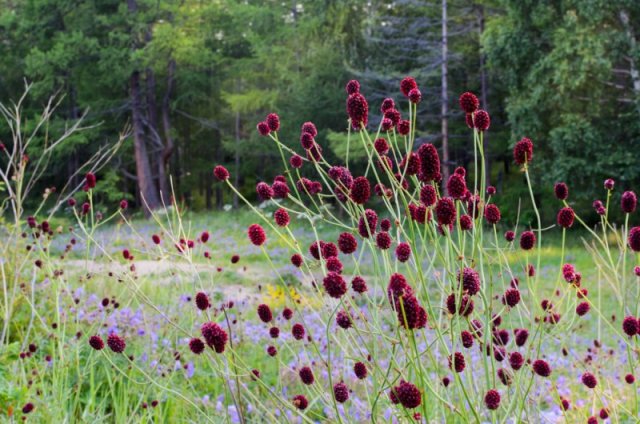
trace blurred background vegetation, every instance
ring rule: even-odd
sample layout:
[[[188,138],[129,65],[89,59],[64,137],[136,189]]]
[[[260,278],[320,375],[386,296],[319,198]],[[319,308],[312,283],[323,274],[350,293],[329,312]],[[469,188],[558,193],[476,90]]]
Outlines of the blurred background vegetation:
[[[553,221],[558,204],[552,197],[552,183],[562,180],[570,184],[570,202],[590,220],[597,219],[589,204],[604,195],[602,180],[612,176],[617,182],[615,203],[623,189],[640,186],[640,47],[640,2],[633,0],[212,0],[0,0],[0,100],[5,104],[23,94],[25,81],[33,83],[25,120],[27,127],[53,93],[65,96],[49,131],[61,131],[87,111],[86,125],[100,124],[78,134],[56,156],[45,186],[61,186],[87,158],[129,124],[133,134],[108,168],[99,174],[99,202],[113,206],[123,197],[140,210],[140,190],[153,208],[173,189],[181,202],[193,210],[215,209],[238,202],[211,177],[214,164],[225,164],[244,193],[254,199],[256,181],[270,181],[283,168],[270,140],[259,136],[254,125],[275,110],[282,120],[281,140],[300,152],[299,125],[313,120],[320,132],[317,139],[330,163],[342,163],[347,125],[344,84],[356,77],[370,104],[370,123],[377,127],[380,101],[390,94],[407,111],[397,85],[403,76],[414,75],[422,90],[417,143],[431,142],[448,155],[447,167],[470,166],[473,160],[472,137],[456,102],[460,92],[474,91],[493,118],[488,136],[490,183],[498,189],[497,201],[507,222],[515,222],[519,210],[530,210],[521,172],[512,165],[511,146],[524,135],[535,141],[534,170],[536,193],[547,222]],[[365,171],[364,160],[349,161],[355,175]],[[9,144],[10,132],[6,124],[0,124],[0,141]],[[519,220],[527,223],[533,218],[526,211]],[[34,143],[30,156],[38,156],[38,145]]]

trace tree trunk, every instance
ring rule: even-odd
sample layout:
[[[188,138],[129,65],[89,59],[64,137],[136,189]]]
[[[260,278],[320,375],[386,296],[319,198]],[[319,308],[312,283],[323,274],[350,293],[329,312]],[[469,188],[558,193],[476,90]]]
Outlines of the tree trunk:
[[[640,73],[636,65],[635,58],[637,47],[637,41],[634,33],[629,21],[629,15],[624,9],[619,12],[620,19],[622,23],[629,43],[630,49],[628,61],[629,63],[629,71],[633,86],[633,91],[635,95],[635,101],[639,114],[640,112]]]
[[[442,50],[441,81],[441,124],[442,146],[442,150],[443,190],[446,195],[446,183],[449,177],[449,157],[448,134],[448,46],[447,23],[447,0],[442,0]]]
[[[154,184],[153,179],[145,138],[140,101],[140,75],[138,71],[134,71],[130,78],[130,89],[132,120],[136,166],[137,181],[140,194],[143,199],[142,205],[145,215],[149,218],[151,210],[158,208],[160,204],[157,191]]]
[[[239,185],[240,181],[239,179],[240,169],[240,152],[239,145],[241,137],[240,136],[240,127],[241,123],[240,118],[240,113],[236,111],[235,128],[235,155],[234,160],[235,164],[234,179],[234,183],[235,187],[239,189]],[[238,195],[234,192],[233,204],[234,208],[238,208],[239,204]]]
[[[146,68],[146,79],[147,93],[146,97],[147,115],[148,119],[147,126],[152,140],[154,140],[153,147],[150,156],[151,164],[151,168],[156,170],[156,174],[154,179],[156,182],[156,187],[159,191],[160,199],[160,203],[166,205],[168,201],[167,178],[164,163],[162,159],[163,143],[160,137],[158,114],[157,111],[158,109],[156,95],[156,82],[155,75],[152,69]]]
[[[175,72],[176,64],[175,60],[171,59],[168,64],[167,83],[167,88],[162,103],[162,115],[163,129],[165,141],[160,162],[162,170],[165,174],[165,178],[160,180],[160,190],[166,202],[168,198],[170,189],[166,175],[166,171],[168,167],[170,159],[174,149],[174,144],[171,133],[170,106],[170,100],[175,84]]]
[[[482,108],[488,111],[488,102],[487,98],[488,94],[488,86],[486,70],[486,57],[481,50],[481,44],[480,40],[484,31],[485,23],[484,8],[481,4],[477,9],[478,13],[479,42],[480,58],[481,95]],[[491,175],[489,147],[489,132],[485,131],[483,134],[483,147],[485,159],[485,171],[486,179],[485,183],[487,187],[490,185]]]

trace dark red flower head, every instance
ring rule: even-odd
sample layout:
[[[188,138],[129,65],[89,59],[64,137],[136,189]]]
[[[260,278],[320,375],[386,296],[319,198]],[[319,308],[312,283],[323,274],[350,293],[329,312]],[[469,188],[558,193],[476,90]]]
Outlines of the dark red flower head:
[[[292,336],[297,340],[302,340],[304,337],[306,332],[304,327],[301,323],[297,323],[292,326]]]
[[[261,122],[259,122],[256,127],[260,135],[265,136],[269,135],[269,134],[271,131],[267,122],[263,121]]]
[[[616,182],[612,179],[610,178],[605,180],[604,185],[605,189],[610,191],[614,189],[615,183]]]
[[[347,312],[343,310],[339,311],[336,315],[336,322],[338,326],[344,329],[349,329],[352,325],[352,320],[351,315]]]
[[[534,247],[536,242],[536,238],[535,234],[531,231],[523,231],[525,232],[521,233],[520,240],[520,245],[523,250],[530,250]]]
[[[447,191],[450,196],[455,199],[462,199],[466,193],[467,189],[466,182],[464,176],[457,173],[453,173],[449,178],[447,182]]]
[[[636,194],[632,191],[626,191],[622,194],[621,203],[621,208],[623,212],[628,213],[632,213],[636,210],[637,204],[637,198]]]
[[[302,167],[303,163],[303,161],[302,157],[297,154],[295,154],[290,157],[289,162],[292,168],[298,169]]]
[[[630,231],[628,237],[628,244],[631,249],[635,252],[640,252],[640,227],[633,227]]]
[[[89,189],[95,188],[96,184],[96,176],[92,172],[88,172],[85,177],[86,185]]]
[[[220,165],[219,165],[214,168],[213,173],[216,178],[221,181],[227,180],[230,176],[228,170],[224,167]]]
[[[308,406],[308,402],[307,398],[303,395],[297,395],[293,397],[292,402],[295,407],[300,410],[305,410]]]
[[[347,100],[347,113],[351,121],[353,129],[359,130],[362,126],[366,126],[368,122],[368,104],[365,98],[362,94],[358,93],[350,94]]]
[[[403,406],[408,409],[412,409],[420,406],[421,402],[421,394],[418,388],[414,384],[401,380],[399,385],[392,389],[396,397],[399,402]]]
[[[466,366],[466,364],[464,356],[461,352],[456,352],[451,356],[449,356],[448,360],[449,364],[449,368],[453,370],[458,373],[459,373],[463,372]]]
[[[472,229],[473,227],[473,222],[472,218],[468,215],[465,214],[460,217],[460,228],[464,231],[468,231]]]
[[[420,158],[421,168],[419,174],[419,179],[423,182],[439,181],[441,179],[440,168],[440,162],[437,150],[433,144],[429,143],[425,143],[420,146],[417,152]]]
[[[248,227],[247,234],[252,244],[257,246],[261,246],[266,240],[266,235],[264,229],[258,224],[253,224]]]
[[[101,337],[96,335],[89,337],[89,344],[93,349],[98,350],[102,350],[104,347],[104,343]]]
[[[398,320],[403,327],[409,329],[416,329],[425,328],[427,321],[427,317],[426,310],[422,307],[417,299],[412,293],[404,296],[396,302],[396,312]]]
[[[335,399],[338,403],[342,403],[346,402],[349,398],[349,390],[347,386],[342,382],[338,382],[340,383],[335,384],[333,388]]]
[[[225,330],[220,327],[217,323],[208,322],[201,325],[201,333],[207,344],[211,347],[218,353],[223,353],[225,349],[225,346],[228,340],[228,336]]]
[[[411,249],[410,245],[406,242],[402,242],[397,245],[397,246],[395,250],[395,254],[398,261],[403,263],[409,260],[409,259],[411,255]]]
[[[456,214],[456,210],[454,200],[448,197],[443,197],[438,200],[435,208],[436,216],[437,220],[440,225],[451,225],[455,222]]]
[[[520,301],[521,298],[519,290],[515,289],[516,288],[512,288],[506,290],[503,296],[503,303],[511,307],[515,307]]]
[[[125,350],[126,344],[125,340],[116,334],[110,334],[107,340],[107,344],[112,351],[116,353],[121,353]]]
[[[472,296],[476,294],[480,291],[481,284],[479,274],[472,268],[466,267],[460,272],[459,270],[457,280],[462,283],[462,287],[468,294]]]
[[[539,359],[538,359],[533,362],[532,367],[533,371],[537,374],[542,377],[549,377],[551,374],[551,369],[549,365],[546,361]]]
[[[265,122],[267,123],[268,127],[271,131],[277,132],[279,130],[280,126],[280,120],[279,116],[275,113],[270,113],[266,118]]]
[[[557,217],[557,221],[558,225],[564,228],[569,228],[574,224],[575,214],[572,208],[568,207],[564,207],[558,212]]]
[[[590,310],[590,306],[588,302],[580,302],[576,307],[576,313],[578,316],[582,316],[586,315],[589,311]]]
[[[583,384],[587,387],[591,389],[595,388],[597,384],[597,380],[595,376],[591,373],[587,372],[582,375],[581,380]]]
[[[368,373],[366,365],[362,362],[356,362],[354,365],[354,373],[358,379],[363,379],[367,377],[367,373]]]
[[[210,307],[210,304],[209,299],[206,293],[202,292],[198,292],[195,297],[195,301],[197,308],[204,311]]]
[[[409,120],[400,120],[397,124],[397,130],[399,134],[404,136],[409,134],[411,130],[411,124]]]
[[[260,319],[265,323],[269,323],[273,318],[271,310],[269,306],[265,304],[260,304],[257,309],[257,313]]]
[[[417,88],[417,84],[414,78],[409,76],[406,76],[400,83],[400,88],[402,93],[407,97],[408,97],[411,90]]]
[[[358,204],[362,204],[366,203],[369,199],[371,194],[371,187],[369,182],[367,178],[363,176],[355,178],[351,186],[350,196],[353,201]]]
[[[494,389],[490,389],[486,394],[484,398],[485,405],[486,405],[489,410],[494,410],[498,408],[500,404],[501,397],[498,391]]]
[[[514,351],[516,352],[511,353],[508,358],[510,366],[516,371],[520,369],[524,364],[524,358],[520,352]]]
[[[267,183],[263,182],[259,182],[256,186],[256,191],[260,200],[268,200],[272,198],[274,194],[273,190]]]
[[[347,289],[346,283],[341,275],[335,272],[329,272],[323,280],[323,284],[326,291],[331,297],[336,298],[340,298],[346,293]]]
[[[33,411],[35,407],[33,403],[29,402],[30,403],[25,404],[22,409],[23,414],[28,414]]]
[[[420,200],[424,205],[428,207],[434,205],[437,197],[435,188],[431,184],[427,184],[421,188],[420,193]]]
[[[401,115],[399,111],[395,109],[388,109],[388,110],[384,112],[384,118],[390,120],[392,124],[392,126],[396,126],[400,121],[401,119]]]
[[[198,338],[192,338],[189,343],[189,347],[192,352],[197,355],[201,354],[204,350],[205,346],[202,340]]]
[[[454,292],[447,297],[446,302],[448,312],[453,315],[457,313],[463,316],[469,316],[473,312],[474,308],[474,303],[472,299],[466,294],[461,297],[459,307],[456,306],[457,296]]]
[[[482,132],[488,130],[490,126],[490,118],[489,113],[484,110],[477,110],[473,115],[473,120],[474,126],[477,130]]]
[[[370,209],[366,209],[364,215],[359,219],[358,228],[358,232],[362,237],[367,238],[375,233],[377,227],[378,217],[375,211]]]
[[[413,88],[415,89],[410,90],[407,96],[409,98],[410,102],[415,104],[419,103],[422,99],[422,95],[419,89],[417,88]]]
[[[318,133],[318,132],[315,125],[311,122],[306,122],[302,125],[301,129],[301,133],[307,133],[311,135],[312,137],[316,137]]]
[[[388,232],[380,232],[376,234],[376,243],[377,247],[383,250],[386,250],[390,248],[392,241],[391,237]]]
[[[497,224],[500,221],[501,217],[500,211],[498,207],[494,204],[489,204],[485,207],[484,212],[484,216],[488,224],[493,225]]]
[[[636,318],[632,316],[628,316],[624,318],[622,324],[622,328],[625,334],[631,337],[635,336],[640,330],[640,324]]]
[[[277,181],[275,181],[272,185],[271,187],[273,191],[273,197],[277,199],[284,199],[288,197],[289,192],[289,188],[285,182]]]
[[[531,162],[533,155],[533,144],[530,139],[525,137],[516,143],[514,147],[513,152],[514,159],[517,164],[522,165],[526,163]]]
[[[287,210],[283,209],[284,208],[280,208],[274,212],[274,219],[277,225],[281,227],[285,227],[289,224],[290,220],[289,214],[288,214]]]
[[[506,241],[510,242],[514,241],[515,237],[515,233],[512,231],[509,230],[505,232],[504,236]]]
[[[459,103],[461,108],[466,114],[470,114],[476,111],[479,107],[479,101],[476,95],[470,92],[466,92],[461,94],[459,98]]]
[[[395,103],[393,99],[389,98],[385,98],[382,103],[381,106],[381,112],[384,114],[387,110],[394,109],[395,109]]]
[[[356,80],[350,80],[346,85],[346,90],[347,94],[351,95],[360,92],[360,83]]]
[[[340,234],[337,241],[339,250],[344,254],[350,254],[355,252],[357,248],[358,244],[356,239],[351,233],[345,232]]]
[[[357,293],[365,293],[368,289],[366,282],[363,278],[359,276],[355,276],[352,280],[351,285],[353,290]]]
[[[554,186],[554,192],[557,199],[562,200],[566,200],[568,197],[568,186],[563,182],[557,182]]]

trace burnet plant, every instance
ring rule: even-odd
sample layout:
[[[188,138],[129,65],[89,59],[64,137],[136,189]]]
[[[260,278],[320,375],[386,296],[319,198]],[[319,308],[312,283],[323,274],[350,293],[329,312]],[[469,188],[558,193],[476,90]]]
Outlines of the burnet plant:
[[[495,188],[486,186],[483,135],[490,127],[490,118],[473,93],[463,93],[458,100],[473,134],[474,164],[472,173],[460,167],[443,183],[437,149],[430,143],[420,145],[414,153],[417,105],[422,97],[414,78],[402,79],[399,89],[408,101],[407,119],[403,119],[392,98],[385,99],[380,107],[383,116],[374,135],[367,132],[369,106],[356,80],[348,82],[346,107],[351,129],[348,143],[362,143],[369,161],[364,176],[352,176],[347,162],[341,165],[327,163],[315,138],[317,131],[312,122],[302,124],[300,140],[304,156],[290,149],[278,139],[279,118],[274,112],[256,126],[261,135],[269,137],[282,157],[283,172],[271,185],[262,181],[255,187],[260,198],[277,204],[272,218],[253,207],[259,220],[248,228],[249,242],[264,249],[269,238],[281,238],[290,248],[292,264],[301,269],[314,308],[300,308],[292,301],[295,324],[290,328],[265,328],[276,341],[280,330],[293,331],[294,341],[269,346],[267,353],[275,357],[279,349],[291,350],[305,359],[288,366],[299,371],[300,382],[292,382],[287,397],[274,394],[298,409],[304,419],[319,417],[304,413],[310,404],[321,406],[325,415],[338,422],[351,422],[357,419],[441,422],[540,422],[554,409],[571,422],[593,422],[610,418],[621,423],[638,417],[638,397],[635,375],[638,364],[638,266],[634,266],[634,252],[640,252],[640,227],[629,228],[629,215],[636,211],[636,195],[630,191],[623,193],[621,205],[626,223],[619,228],[607,219],[614,180],[605,180],[606,202],[593,202],[601,224],[593,230],[570,208],[568,184],[559,183],[554,187],[559,203],[556,228],[543,228],[531,185],[529,165],[534,158],[534,143],[526,137],[514,144],[513,159],[525,175],[537,223],[531,228],[519,226],[499,237],[497,227],[501,217]],[[603,369],[591,356],[581,360],[572,346],[558,347],[591,314],[605,331],[624,370]],[[597,281],[582,281],[581,273],[565,258],[565,239],[576,222],[588,231],[592,239],[584,242],[597,268]],[[561,231],[562,247],[556,272],[541,274],[542,239],[545,231]],[[323,338],[309,337],[304,343],[304,317],[312,313],[321,317],[326,330]],[[603,285],[611,285],[619,301],[619,310],[603,310],[597,293]],[[308,247],[297,242],[290,227],[298,225],[312,229],[317,239]],[[318,220],[342,230],[337,240],[323,240],[315,229]],[[213,174],[237,193],[225,168],[217,165]],[[269,305],[261,304],[257,312],[263,322],[272,323]],[[302,166],[315,170],[316,181],[300,176]],[[579,381],[587,391],[566,382],[567,375]],[[363,267],[362,257],[370,255],[372,263]],[[208,345],[218,347],[202,330]],[[321,381],[312,376],[322,373],[327,377]],[[344,214],[335,214],[333,207],[342,209]]]

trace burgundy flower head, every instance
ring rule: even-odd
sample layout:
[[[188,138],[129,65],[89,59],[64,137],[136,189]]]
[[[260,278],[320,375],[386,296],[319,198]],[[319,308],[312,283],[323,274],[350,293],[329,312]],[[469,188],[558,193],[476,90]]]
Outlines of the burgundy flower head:
[[[499,222],[501,218],[501,214],[499,208],[494,204],[489,204],[485,207],[484,212],[484,216],[486,220],[490,225],[494,225],[498,223]]]
[[[574,224],[575,214],[572,208],[568,207],[564,207],[558,212],[557,217],[557,221],[558,225],[564,228],[569,228]]]
[[[340,310],[336,315],[336,322],[338,326],[344,329],[349,329],[352,325],[352,320],[351,315],[347,312],[343,310]]]
[[[409,98],[410,102],[415,104],[419,103],[422,99],[422,95],[419,89],[417,88],[412,88],[414,89],[410,90],[407,96]]]
[[[470,92],[466,92],[461,94],[459,98],[459,103],[461,108],[466,114],[470,114],[476,111],[479,107],[479,101],[476,95]]]
[[[293,312],[290,308],[286,307],[285,307],[282,312],[282,315],[284,319],[289,320],[291,319],[293,315]]]
[[[523,250],[530,250],[534,247],[536,242],[536,238],[535,234],[531,231],[523,231],[525,232],[521,233],[520,240],[520,245]]]
[[[480,278],[478,273],[472,268],[466,267],[460,272],[459,270],[457,279],[462,283],[463,288],[468,294],[472,296],[476,294],[480,291]]]
[[[421,403],[421,394],[418,388],[414,384],[401,380],[399,385],[392,389],[396,397],[400,404],[406,408],[409,409],[417,408]]]
[[[316,137],[318,133],[318,132],[315,125],[311,122],[306,122],[302,125],[301,129],[301,133],[307,133],[311,135],[312,137]]]
[[[559,182],[554,185],[554,192],[557,199],[562,200],[566,200],[568,197],[568,186],[563,182]]]
[[[377,152],[379,155],[383,155],[387,154],[389,150],[389,146],[387,141],[383,138],[377,138],[374,142],[374,147]]]
[[[464,356],[461,352],[456,352],[452,355],[454,356],[449,356],[448,360],[449,364],[449,368],[453,370],[458,373],[459,373],[463,372],[466,366],[466,364]]]
[[[526,163],[531,162],[533,155],[533,144],[531,140],[525,137],[516,143],[514,147],[513,152],[514,159],[517,164],[522,165]]]
[[[352,279],[351,285],[353,290],[357,293],[365,293],[368,289],[366,282],[362,277],[358,276],[357,276]]]
[[[590,306],[588,302],[580,302],[576,307],[576,313],[578,316],[582,316],[586,315],[589,311],[590,310]]]
[[[406,96],[404,97],[408,97],[411,90],[417,88],[417,84],[414,78],[409,76],[407,76],[400,82],[400,86],[401,92]]]
[[[256,191],[260,200],[268,200],[272,198],[274,194],[273,190],[267,183],[263,182],[259,182],[256,186]]]
[[[201,339],[197,338],[192,338],[189,343],[189,347],[192,352],[197,355],[201,354],[204,350],[205,349],[205,345],[203,341]]]
[[[359,130],[362,126],[366,126],[368,122],[368,104],[364,96],[358,92],[350,95],[347,100],[347,113],[351,121],[353,129]]]
[[[510,366],[516,371],[520,369],[524,364],[524,358],[520,352],[514,351],[516,352],[511,353],[508,358]]]
[[[269,323],[273,318],[272,312],[269,306],[265,304],[260,304],[257,309],[257,313],[260,319],[265,323]]]
[[[421,166],[419,174],[419,179],[423,182],[439,181],[441,179],[440,170],[440,159],[437,150],[433,144],[429,143],[425,143],[420,146],[417,152],[420,159],[420,164]]]
[[[309,385],[313,384],[315,380],[314,375],[311,369],[307,366],[300,368],[299,375],[301,380],[305,385]]]
[[[221,181],[227,180],[230,176],[228,170],[224,167],[220,165],[218,165],[214,168],[213,173],[216,178]]]
[[[363,216],[359,219],[358,228],[358,232],[362,237],[367,238],[375,233],[377,227],[378,217],[375,211],[370,209],[366,209]]]
[[[376,243],[377,247],[383,250],[386,250],[390,248],[392,240],[391,237],[388,232],[380,232],[376,234]]]
[[[466,182],[464,176],[457,173],[453,173],[449,178],[447,182],[447,191],[450,196],[455,199],[461,199],[466,194],[467,190]]]
[[[411,248],[409,244],[405,242],[400,242],[397,246],[395,250],[395,254],[398,261],[403,263],[409,260],[409,259],[411,255]]]
[[[468,231],[472,229],[473,227],[473,222],[472,218],[468,215],[465,214],[460,217],[460,226],[463,231]]]
[[[247,233],[250,240],[253,245],[257,246],[261,246],[266,240],[266,235],[264,229],[258,224],[253,224],[248,227]]]
[[[549,365],[546,361],[539,359],[538,359],[533,362],[532,367],[533,371],[537,374],[542,377],[549,377],[551,374],[551,369]]]
[[[453,199],[447,197],[443,197],[438,200],[435,210],[438,223],[441,225],[451,225],[455,222],[456,214],[456,210],[455,205]]]
[[[338,382],[340,383],[335,384],[333,388],[334,395],[335,399],[338,403],[342,403],[346,402],[349,398],[349,390],[347,386],[342,382]]]
[[[636,194],[632,191],[626,191],[622,194],[621,203],[621,208],[623,212],[628,213],[632,213],[636,210],[637,204],[637,198]]]
[[[385,98],[382,103],[380,109],[383,114],[388,110],[393,109],[395,109],[395,103],[393,99],[389,98]]]
[[[289,214],[288,214],[287,210],[283,209],[284,208],[280,208],[274,212],[274,219],[277,225],[281,227],[285,227],[289,224],[290,220]]]
[[[587,387],[591,389],[595,388],[597,384],[597,380],[595,376],[591,373],[587,372],[582,375],[581,380],[583,384]]]
[[[368,373],[366,365],[362,362],[356,362],[354,365],[354,373],[358,379],[362,379],[366,378]]]
[[[640,227],[633,227],[630,231],[628,237],[628,244],[631,249],[635,252],[640,252]]]
[[[610,179],[606,179],[604,183],[604,187],[605,189],[610,191],[614,189],[615,183],[615,182],[613,179],[609,178]]]
[[[207,344],[211,347],[218,353],[223,353],[225,349],[225,346],[228,340],[228,336],[225,330],[220,327],[217,323],[208,322],[201,325],[201,333]]]
[[[338,240],[338,247],[343,254],[350,254],[356,251],[358,245],[357,241],[351,233],[345,232],[339,235]]]
[[[265,122],[267,123],[268,127],[271,131],[277,132],[279,130],[280,126],[280,120],[279,116],[275,113],[270,113],[266,118]]]
[[[346,85],[346,90],[347,94],[351,95],[357,93],[359,93],[360,89],[360,83],[356,80],[350,80]]]
[[[308,406],[308,402],[307,398],[303,395],[297,395],[293,397],[292,402],[295,407],[300,410],[305,410]]]
[[[104,343],[101,337],[96,335],[89,337],[89,344],[93,349],[98,350],[102,350],[104,347]]]
[[[301,323],[297,323],[292,326],[292,336],[297,340],[302,340],[304,337],[306,332],[304,327]]]
[[[126,344],[125,340],[116,334],[110,334],[107,339],[107,344],[112,351],[116,353],[121,353],[125,350]]]
[[[406,120],[400,120],[397,124],[397,129],[399,134],[405,136],[409,134],[411,130],[411,125],[410,121]]]
[[[367,177],[361,176],[354,179],[351,189],[350,196],[353,201],[358,204],[362,204],[366,203],[369,199],[371,194],[371,187]]]
[[[515,233],[513,231],[509,230],[505,232],[504,236],[506,241],[510,242],[514,241],[515,237]]]
[[[345,282],[341,275],[335,272],[329,272],[323,280],[323,284],[326,291],[331,297],[335,298],[339,298],[343,296],[347,291],[347,287]]]
[[[625,317],[622,323],[622,328],[625,334],[626,334],[630,337],[632,337],[639,333],[640,328],[640,324],[636,318],[632,316],[628,316],[626,317]]]
[[[437,197],[435,188],[429,184],[422,187],[420,191],[420,200],[424,205],[428,207],[434,205]]]
[[[302,157],[297,154],[295,154],[291,156],[289,162],[292,167],[296,169],[297,169],[301,168],[303,164],[303,160]]]
[[[197,308],[204,311],[210,307],[210,304],[209,299],[206,293],[202,292],[198,292],[195,297],[195,301]]]
[[[263,121],[261,122],[259,122],[256,127],[258,129],[257,130],[261,136],[268,136],[271,131],[267,122]]]
[[[490,389],[486,394],[484,398],[484,400],[485,404],[489,410],[494,410],[498,408],[500,404],[500,399],[501,401],[500,395],[498,391],[494,389]]]
[[[477,110],[473,115],[473,121],[475,128],[479,131],[483,132],[488,130],[490,126],[490,117],[488,113],[484,110]]]
[[[96,176],[92,172],[88,172],[85,177],[86,185],[89,189],[95,188],[96,184]]]

